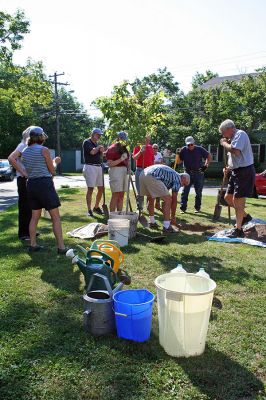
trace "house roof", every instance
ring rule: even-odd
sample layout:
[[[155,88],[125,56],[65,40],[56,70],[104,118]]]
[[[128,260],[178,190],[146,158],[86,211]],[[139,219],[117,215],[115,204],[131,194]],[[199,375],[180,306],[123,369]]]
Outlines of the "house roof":
[[[222,83],[226,81],[239,81],[243,78],[249,76],[257,76],[260,74],[258,73],[250,73],[248,74],[243,74],[228,76],[220,77],[216,77],[212,78],[206,82],[201,85],[202,90],[203,89],[207,89],[212,88],[219,86]]]

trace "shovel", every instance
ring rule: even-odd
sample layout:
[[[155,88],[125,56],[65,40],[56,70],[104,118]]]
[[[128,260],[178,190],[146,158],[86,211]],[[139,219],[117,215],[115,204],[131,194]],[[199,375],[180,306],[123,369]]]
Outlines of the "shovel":
[[[103,190],[103,202],[102,206],[103,212],[107,220],[109,219],[109,213],[108,206],[106,204],[105,190],[104,173],[104,168],[102,163],[102,174]]]
[[[149,227],[149,225],[148,221],[145,216],[141,214],[141,210],[139,206],[139,204],[137,200],[137,196],[136,191],[131,175],[130,174],[129,180],[130,178],[130,181],[133,191],[136,202],[138,209],[139,215],[138,220],[143,227],[145,228]]]
[[[217,200],[214,211],[213,219],[214,221],[218,221],[221,215],[222,207],[221,203],[221,199],[225,182],[227,178],[225,174],[222,181],[221,189],[218,193]]]
[[[166,236],[165,235],[151,236],[146,234],[140,233],[142,232],[137,232],[137,236],[139,236],[147,239],[151,242],[161,244],[159,243],[163,243],[166,238]]]

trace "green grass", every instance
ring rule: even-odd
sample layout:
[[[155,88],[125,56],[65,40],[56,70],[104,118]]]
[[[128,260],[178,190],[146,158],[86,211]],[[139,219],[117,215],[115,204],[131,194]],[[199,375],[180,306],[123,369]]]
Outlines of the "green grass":
[[[153,325],[151,338],[148,342],[141,344],[119,339],[114,336],[96,338],[88,335],[83,331],[82,322],[84,280],[77,267],[72,265],[69,259],[57,255],[50,221],[42,219],[40,223],[41,242],[49,246],[49,250],[42,254],[29,255],[24,245],[17,241],[17,208],[14,206],[0,214],[1,232],[0,243],[1,268],[0,277],[0,398],[4,400],[120,400],[181,400],[185,399],[206,400],[237,400],[265,399],[265,288],[265,249],[243,245],[208,242],[205,237],[209,233],[182,231],[177,236],[168,238],[166,245],[158,245],[138,240],[133,240],[125,250],[125,267],[132,277],[132,288],[145,287],[155,293],[154,280],[157,276],[171,270],[179,262],[190,272],[195,272],[202,265],[217,283],[216,298],[222,303],[222,309],[213,306],[207,339],[206,350],[202,356],[186,359],[169,357],[160,346],[158,340],[158,326],[156,303],[153,312]],[[62,206],[61,211],[64,232],[89,222],[86,216],[85,191],[80,189],[63,189],[61,193]],[[184,215],[183,220],[189,223],[199,222],[211,226],[215,197],[204,197],[203,213],[195,216],[192,212]],[[264,200],[250,199],[249,211],[258,217],[266,217]],[[90,241],[84,242],[67,238],[65,243],[70,247],[78,243],[89,245]],[[221,226],[227,221],[224,210]]]

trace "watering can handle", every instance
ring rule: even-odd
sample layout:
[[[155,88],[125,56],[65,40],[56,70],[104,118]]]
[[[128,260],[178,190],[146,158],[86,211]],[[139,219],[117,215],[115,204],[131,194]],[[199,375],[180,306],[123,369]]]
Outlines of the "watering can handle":
[[[107,290],[110,297],[111,299],[113,295],[112,289],[110,285],[109,281],[107,277],[101,274],[97,273],[96,273],[94,274],[93,274],[89,283],[86,291],[89,292],[92,286],[93,281],[94,283],[95,278],[99,278],[103,279],[104,282]]]
[[[104,252],[104,247],[110,247],[116,251],[118,252],[119,256],[119,261],[121,265],[124,261],[124,255],[119,248],[115,245],[111,243],[106,242],[99,245],[99,250]]]
[[[93,249],[94,250],[89,250],[87,253],[87,258],[90,257],[94,257],[96,253],[97,254],[100,255],[104,261],[107,261],[111,263],[111,268],[113,269],[114,264],[114,260],[107,254],[99,250]]]

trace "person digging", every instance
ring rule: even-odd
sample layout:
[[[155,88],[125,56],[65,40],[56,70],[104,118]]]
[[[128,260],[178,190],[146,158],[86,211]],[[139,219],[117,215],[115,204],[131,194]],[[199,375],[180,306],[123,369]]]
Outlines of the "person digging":
[[[190,182],[190,176],[186,173],[179,174],[171,168],[165,165],[154,165],[144,169],[140,175],[140,192],[141,196],[148,196],[148,209],[150,220],[150,227],[154,229],[158,229],[158,225],[155,220],[154,211],[154,200],[158,197],[162,198],[164,206],[163,207],[163,215],[164,219],[163,224],[163,234],[177,233],[177,229],[170,224],[175,221],[175,217],[177,204],[177,196],[179,189],[183,186],[187,186]],[[168,193],[171,188],[172,194]]]
[[[244,237],[244,233],[242,227],[244,224],[252,220],[251,216],[245,212],[245,207],[246,197],[252,197],[255,179],[255,172],[253,155],[249,137],[245,131],[237,129],[233,121],[228,119],[223,122],[219,127],[219,131],[222,136],[220,143],[228,153],[228,168],[225,168],[224,173],[230,175],[227,190],[225,195],[225,199],[229,206],[235,208],[236,216],[236,225],[226,236],[230,238]],[[229,139],[231,143],[227,143]]]

